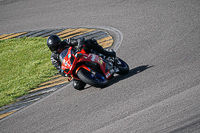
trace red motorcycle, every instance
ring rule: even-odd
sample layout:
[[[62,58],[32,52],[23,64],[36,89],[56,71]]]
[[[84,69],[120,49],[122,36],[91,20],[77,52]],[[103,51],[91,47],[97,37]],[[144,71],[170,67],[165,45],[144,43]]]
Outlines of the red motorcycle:
[[[71,75],[74,79],[83,81],[84,83],[97,87],[101,87],[101,88],[105,87],[108,83],[109,80],[112,79],[114,74],[116,73],[121,75],[125,75],[129,72],[129,68],[128,64],[121,59],[117,57],[106,57],[103,55],[97,52],[87,53],[82,49],[77,51],[72,47],[70,47],[61,52],[61,53],[59,57],[62,64],[61,68],[66,74]]]

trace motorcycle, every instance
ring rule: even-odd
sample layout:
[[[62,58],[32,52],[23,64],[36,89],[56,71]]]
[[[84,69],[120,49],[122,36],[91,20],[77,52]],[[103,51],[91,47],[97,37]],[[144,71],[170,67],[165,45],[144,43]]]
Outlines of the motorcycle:
[[[61,53],[59,57],[62,64],[61,66],[61,70],[68,75],[71,75],[74,79],[79,80],[83,82],[92,86],[102,88],[108,85],[109,80],[113,78],[115,73],[119,74],[120,75],[124,75],[128,73],[129,72],[129,68],[128,64],[121,59],[117,57],[107,57],[101,54],[94,51],[91,53],[87,53],[83,50],[85,49],[74,50],[74,47],[70,47],[61,52]]]

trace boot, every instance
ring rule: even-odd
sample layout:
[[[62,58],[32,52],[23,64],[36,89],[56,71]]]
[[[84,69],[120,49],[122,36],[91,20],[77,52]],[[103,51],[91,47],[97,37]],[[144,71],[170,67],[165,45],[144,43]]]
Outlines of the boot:
[[[86,85],[87,84],[83,82],[75,79],[73,79],[73,87],[77,90],[83,90]]]
[[[112,51],[114,50],[108,51],[104,50],[104,55],[108,57],[116,57],[116,52]]]

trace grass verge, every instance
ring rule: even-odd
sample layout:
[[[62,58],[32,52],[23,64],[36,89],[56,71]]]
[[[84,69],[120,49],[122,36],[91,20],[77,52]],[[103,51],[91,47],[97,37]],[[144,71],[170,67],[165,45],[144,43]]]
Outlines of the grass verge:
[[[39,37],[29,38],[25,37],[25,38],[16,39],[0,40],[0,95],[0,107],[1,107],[12,102],[16,101],[17,98],[24,95],[28,93],[29,90],[36,88],[41,83],[49,80],[49,77],[56,75],[57,71],[53,66],[51,63],[50,59],[51,53],[46,45],[46,38]]]

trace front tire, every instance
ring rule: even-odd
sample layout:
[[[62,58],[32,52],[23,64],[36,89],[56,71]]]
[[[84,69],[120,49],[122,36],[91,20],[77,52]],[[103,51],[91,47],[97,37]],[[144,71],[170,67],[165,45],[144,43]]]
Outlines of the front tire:
[[[106,86],[107,86],[108,82],[108,81],[103,75],[99,73],[94,71],[95,72],[89,72],[88,70],[81,68],[77,73],[78,77],[85,83],[93,86],[102,88]]]

